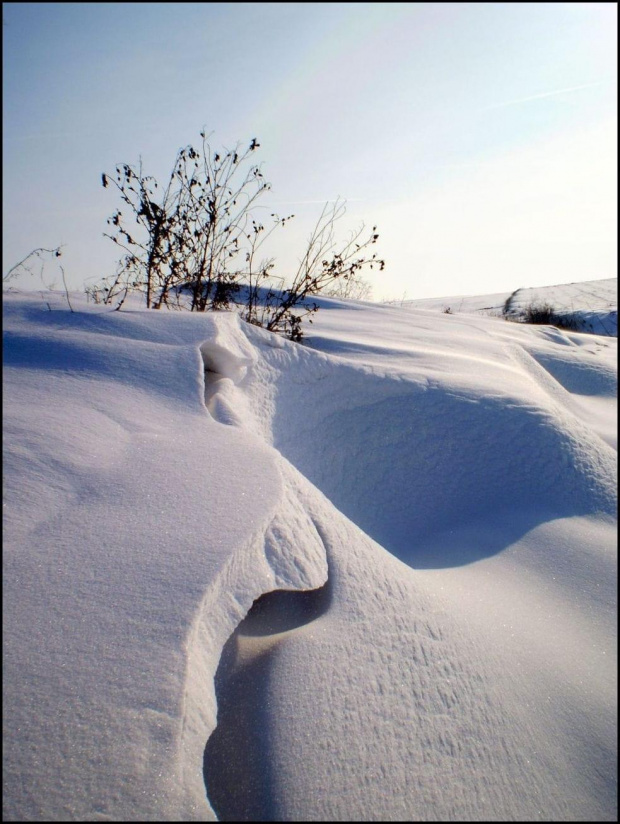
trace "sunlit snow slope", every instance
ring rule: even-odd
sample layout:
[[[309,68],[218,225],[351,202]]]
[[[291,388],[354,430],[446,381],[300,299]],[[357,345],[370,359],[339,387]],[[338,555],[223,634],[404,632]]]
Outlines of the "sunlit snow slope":
[[[325,300],[303,347],[221,314],[206,316],[151,312],[47,311],[36,295],[5,300],[5,817],[12,820],[112,819],[225,820],[616,820],[616,340],[487,318]]]
[[[434,310],[449,313],[472,313],[499,316],[506,314],[512,319],[518,321],[523,319],[529,307],[545,305],[551,307],[556,314],[577,331],[617,337],[618,281],[616,277],[589,281],[533,288],[519,288],[509,292],[473,296],[467,295],[404,301],[402,305],[410,308]]]

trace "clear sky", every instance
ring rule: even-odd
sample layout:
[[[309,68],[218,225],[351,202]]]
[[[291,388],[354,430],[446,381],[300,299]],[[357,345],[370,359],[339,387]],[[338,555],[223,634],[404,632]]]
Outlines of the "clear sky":
[[[215,149],[258,138],[261,146],[256,155],[273,189],[263,202],[268,210],[296,214],[275,249],[282,275],[303,252],[303,245],[326,199],[347,198],[349,211],[338,229],[343,237],[362,222],[379,228],[378,253],[386,259],[386,271],[373,277],[374,299],[434,297],[511,291],[515,289],[617,276],[617,4],[607,3],[3,3],[3,116],[4,272],[35,247],[65,244],[64,261],[70,288],[112,272],[119,252],[103,235],[106,219],[119,204],[115,191],[101,187],[101,173],[142,158],[145,170],[160,178],[168,172],[178,148],[198,139],[205,126]],[[19,285],[39,286],[34,278]]]

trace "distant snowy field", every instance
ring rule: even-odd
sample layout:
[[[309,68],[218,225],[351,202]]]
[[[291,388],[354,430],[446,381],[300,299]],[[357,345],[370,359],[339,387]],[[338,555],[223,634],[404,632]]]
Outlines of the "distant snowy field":
[[[573,319],[578,326],[579,331],[611,336],[617,336],[618,278],[612,278],[585,282],[544,287],[518,289],[513,292],[499,293],[480,296],[455,296],[439,298],[403,301],[402,306],[456,313],[473,313],[500,316],[508,300],[510,315],[518,320],[529,305],[549,304],[560,315]]]
[[[60,294],[4,292],[4,428],[4,820],[31,820],[514,820],[617,821],[617,338],[506,322],[465,298],[446,315],[440,305],[387,306],[324,299],[304,345],[293,344],[224,313],[109,311],[72,296],[73,314]]]

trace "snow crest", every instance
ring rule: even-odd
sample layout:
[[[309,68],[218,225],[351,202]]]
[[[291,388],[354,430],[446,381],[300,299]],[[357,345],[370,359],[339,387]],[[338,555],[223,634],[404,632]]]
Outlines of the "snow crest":
[[[207,591],[192,627],[187,644],[187,668],[183,712],[183,725],[178,749],[187,814],[192,816],[203,806],[205,787],[202,774],[203,750],[215,726],[217,703],[213,686],[216,670],[224,644],[248,612],[254,601],[275,590],[305,591],[320,588],[327,582],[328,574],[325,547],[298,493],[290,483],[290,467],[274,451],[273,455],[281,480],[281,491],[272,517],[243,550],[234,553]],[[248,406],[237,386],[248,379],[259,356],[240,328],[236,315],[216,315],[213,320],[212,335],[199,346],[205,372],[205,403],[210,413],[217,422],[252,432],[255,428]]]

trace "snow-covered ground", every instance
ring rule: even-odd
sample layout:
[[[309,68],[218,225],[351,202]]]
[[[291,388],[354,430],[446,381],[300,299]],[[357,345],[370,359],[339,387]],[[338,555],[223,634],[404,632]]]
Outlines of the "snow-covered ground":
[[[478,296],[459,296],[403,301],[401,305],[421,309],[427,309],[452,313],[471,313],[495,316],[507,314],[509,318],[517,321],[522,319],[529,306],[549,305],[559,317],[571,321],[576,330],[606,336],[617,336],[618,278],[611,278],[585,282],[535,288],[522,288],[509,292]]]
[[[617,338],[505,322],[502,318],[429,309],[324,300],[303,347],[241,322],[236,315],[103,309],[72,298],[73,314],[59,295],[4,293],[4,819],[11,820],[616,820],[616,497]]]

